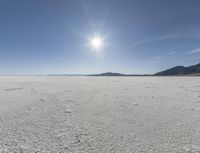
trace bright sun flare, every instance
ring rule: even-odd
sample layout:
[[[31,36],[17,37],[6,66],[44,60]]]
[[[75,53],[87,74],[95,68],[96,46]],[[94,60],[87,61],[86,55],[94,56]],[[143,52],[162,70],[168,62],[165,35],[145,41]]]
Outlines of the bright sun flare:
[[[100,49],[101,48],[103,43],[101,38],[97,37],[94,37],[91,41],[91,43],[92,47],[96,49]]]

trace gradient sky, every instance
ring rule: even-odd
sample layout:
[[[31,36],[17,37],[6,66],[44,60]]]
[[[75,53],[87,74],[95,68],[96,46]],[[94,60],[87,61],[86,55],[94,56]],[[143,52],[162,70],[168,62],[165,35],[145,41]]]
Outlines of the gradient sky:
[[[116,72],[137,74],[152,73],[177,65],[188,65],[195,64],[200,62],[200,0],[0,0],[0,74],[44,74],[71,73],[75,74],[86,73]],[[95,33],[105,38],[103,49],[97,53],[88,45],[90,39]]]

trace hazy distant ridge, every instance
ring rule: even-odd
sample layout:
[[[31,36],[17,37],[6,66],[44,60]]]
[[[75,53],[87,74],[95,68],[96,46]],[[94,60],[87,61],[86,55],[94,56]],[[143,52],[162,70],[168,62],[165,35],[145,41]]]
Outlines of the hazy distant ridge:
[[[117,73],[109,72],[105,72],[107,73],[95,74],[91,74],[87,76],[148,76],[150,75],[142,74],[144,75],[136,74],[127,74]]]

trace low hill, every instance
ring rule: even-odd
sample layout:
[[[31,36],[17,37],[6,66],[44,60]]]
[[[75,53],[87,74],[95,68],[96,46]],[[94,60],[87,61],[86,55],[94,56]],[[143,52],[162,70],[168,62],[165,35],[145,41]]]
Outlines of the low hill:
[[[125,74],[117,73],[109,72],[105,72],[107,73],[95,74],[89,75],[92,76],[127,76]]]

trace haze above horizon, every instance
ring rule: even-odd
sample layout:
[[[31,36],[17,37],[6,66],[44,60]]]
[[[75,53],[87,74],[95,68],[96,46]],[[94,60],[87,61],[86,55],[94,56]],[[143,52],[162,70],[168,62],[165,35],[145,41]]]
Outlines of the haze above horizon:
[[[191,1],[187,0],[175,0],[171,1],[161,0],[100,0],[24,0],[0,0],[0,75],[33,74],[96,74],[104,72],[117,72],[125,74],[153,74],[162,70],[178,65],[182,65],[187,66],[199,63],[200,55],[200,0],[195,0]]]

